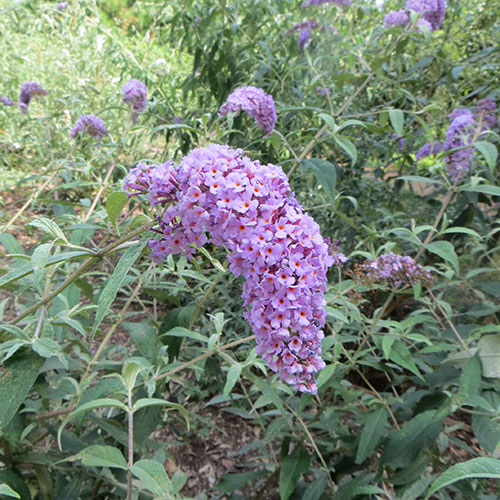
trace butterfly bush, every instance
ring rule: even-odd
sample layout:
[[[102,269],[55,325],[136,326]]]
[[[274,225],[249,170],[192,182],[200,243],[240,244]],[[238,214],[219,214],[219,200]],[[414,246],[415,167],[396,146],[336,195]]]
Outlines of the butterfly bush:
[[[313,393],[317,391],[314,375],[326,365],[320,357],[325,319],[326,270],[334,263],[329,243],[321,236],[318,224],[305,213],[290,191],[287,177],[281,168],[271,164],[263,165],[226,146],[212,145],[191,151],[176,168],[171,161],[158,166],[140,164],[130,172],[124,183],[128,196],[147,194],[152,205],[167,204],[162,215],[158,217],[160,238],[149,242],[153,260],[160,263],[170,254],[181,254],[190,258],[197,249],[208,243],[225,246],[229,251],[228,259],[231,272],[235,275],[244,277],[243,296],[246,309],[245,316],[256,336],[257,351],[273,371],[278,372],[282,379],[300,391]]]
[[[476,134],[495,127],[497,123],[496,110],[496,103],[491,99],[487,98],[477,102],[475,113],[467,109],[456,109],[449,114],[450,124],[443,142],[436,141],[423,145],[415,156],[418,161],[432,154],[437,154],[441,152],[448,153],[445,158],[445,165],[448,175],[453,182],[455,182],[464,176],[468,171],[472,162],[475,150],[473,143]]]
[[[138,113],[142,113],[146,110],[147,104],[147,88],[144,83],[137,79],[132,79],[125,83],[122,89],[122,100],[124,104],[129,104],[132,116],[132,120],[135,125],[137,116]]]
[[[423,16],[417,21],[417,25],[420,29],[426,27],[431,32],[439,29],[444,19],[446,11],[446,0],[406,0],[405,9],[391,12],[385,16],[384,22],[387,28],[398,25],[404,25],[406,26],[410,24],[410,11],[415,11]]]
[[[403,256],[392,253],[380,255],[377,259],[369,261],[362,265],[362,270],[365,276],[369,281],[382,283],[393,288],[399,288],[403,286],[416,284],[421,281],[428,282],[431,278],[429,271],[425,270],[422,266],[416,263],[414,259],[408,256]]]
[[[311,5],[318,6],[328,3],[334,3],[340,6],[344,5],[346,6],[350,6],[352,2],[352,0],[306,0],[301,4],[301,8],[303,9]]]
[[[100,139],[107,135],[107,130],[105,125],[101,118],[91,114],[87,114],[80,117],[76,122],[70,133],[70,138],[76,138],[80,134],[85,134],[95,138]]]
[[[22,84],[20,92],[19,100],[18,104],[21,109],[22,113],[27,114],[29,105],[33,97],[37,96],[41,96],[48,95],[49,92],[36,82],[30,81],[32,82],[26,82]]]
[[[328,96],[331,92],[330,88],[328,87],[324,87],[318,86],[315,88],[315,92],[321,94],[321,96],[326,96],[328,93]]]
[[[245,86],[236,90],[230,94],[226,101],[221,107],[219,111],[219,117],[223,117],[228,113],[236,113],[237,116],[243,110],[247,112],[250,116],[256,120],[258,127],[266,133],[266,137],[270,135],[274,129],[277,118],[274,101],[271,95],[265,93],[262,89],[251,86]]]

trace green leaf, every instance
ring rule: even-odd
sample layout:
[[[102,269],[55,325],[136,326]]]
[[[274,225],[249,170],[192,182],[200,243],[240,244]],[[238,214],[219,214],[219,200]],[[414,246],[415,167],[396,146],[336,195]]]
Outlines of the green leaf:
[[[45,217],[40,217],[28,223],[27,226],[32,226],[42,230],[42,231],[56,239],[55,240],[54,243],[58,242],[63,243],[68,243],[67,239],[60,227],[53,221]]]
[[[123,209],[126,205],[128,201],[127,194],[123,191],[118,191],[112,193],[108,198],[106,202],[106,211],[108,215],[109,220],[117,233],[118,233],[118,229],[116,224],[119,217]]]
[[[137,462],[130,468],[132,472],[144,485],[149,490],[161,498],[173,498],[174,493],[173,486],[162,464],[154,460],[145,459]]]
[[[291,495],[295,489],[298,480],[302,474],[308,470],[310,461],[310,457],[306,450],[299,443],[295,448],[291,454],[286,456],[282,462],[280,471],[279,488],[281,500],[287,500]]]
[[[402,137],[404,130],[404,114],[401,110],[397,109],[390,109],[389,112],[389,118],[392,126],[398,137]]]
[[[325,472],[321,470],[315,480],[312,481],[303,494],[303,498],[309,500],[320,500],[322,496],[328,481],[328,476]]]
[[[486,161],[489,167],[491,172],[493,173],[496,163],[498,155],[497,149],[495,145],[486,141],[478,141],[474,143],[474,147],[482,154]]]
[[[435,254],[439,256],[444,260],[452,264],[456,272],[458,272],[458,259],[453,246],[450,242],[446,241],[437,241],[425,245],[425,248],[430,252]]]
[[[280,397],[279,397],[270,384],[268,384],[265,380],[261,378],[256,377],[253,381],[257,387],[276,407],[284,416],[286,412]]]
[[[17,353],[4,364],[0,379],[0,437],[4,430],[16,413],[28,394],[39,373],[41,367],[45,360],[32,351],[26,351],[21,353]]]
[[[382,348],[384,355],[385,359],[390,359],[390,355],[392,346],[397,339],[396,337],[387,335],[382,336]]]
[[[162,336],[177,337],[186,337],[206,343],[209,341],[209,338],[200,334],[200,333],[189,330],[183,327],[175,327],[162,334]]]
[[[127,249],[119,261],[115,269],[99,298],[98,307],[91,335],[93,336],[107,313],[112,303],[123,283],[130,269],[142,252],[147,242],[143,240],[132,246]]]
[[[356,165],[358,155],[357,150],[355,146],[352,141],[346,138],[341,136],[335,135],[334,138],[335,142],[348,154],[352,161],[352,166]]]
[[[386,408],[381,408],[369,414],[367,418],[366,423],[361,433],[360,440],[355,460],[355,464],[361,464],[373,451],[376,447],[384,431],[387,420],[387,412]]]
[[[456,482],[464,479],[481,478],[491,478],[500,479],[500,460],[486,457],[482,457],[478,458],[475,458],[462,463],[456,464],[439,476],[432,484],[425,498],[427,500],[437,491]]]
[[[229,369],[227,373],[227,377],[225,385],[223,391],[223,396],[228,396],[231,391],[241,375],[241,371],[242,367],[239,363],[234,363]]]
[[[126,405],[120,401],[115,399],[109,398],[101,398],[85,403],[80,406],[74,411],[68,415],[62,423],[58,430],[57,437],[58,445],[61,450],[61,434],[63,430],[67,423],[79,415],[88,411],[100,408],[117,408],[122,410],[126,412],[128,410]]]
[[[143,408],[151,406],[166,406],[172,409],[178,410],[182,415],[185,419],[189,430],[189,415],[185,408],[179,404],[161,399],[157,398],[142,398],[137,401],[133,406],[133,411],[135,412]]]
[[[227,474],[220,479],[219,483],[215,487],[216,490],[222,493],[228,493],[240,489],[247,483],[251,481],[262,477],[268,474],[263,470],[258,471],[254,471],[236,474]]]
[[[2,495],[11,497],[19,499],[21,498],[20,495],[7,485],[5,484],[0,484],[0,495]]]
[[[302,161],[301,165],[302,165],[304,169],[308,169],[312,170],[318,182],[327,194],[329,200],[333,203],[335,200],[336,188],[337,172],[335,166],[331,163],[325,160],[319,159],[307,159]]]
[[[500,378],[500,334],[484,335],[478,343],[479,351],[479,355],[482,365],[482,372],[484,377],[491,378]]]
[[[391,350],[389,354],[389,359],[390,359],[402,367],[407,369],[416,375],[423,380],[422,376],[419,371],[408,348],[400,342],[398,342],[393,345]]]
[[[74,458],[80,458],[85,466],[94,467],[96,466],[101,467],[109,467],[118,468],[126,470],[127,468],[127,463],[120,450],[111,446],[93,445],[86,448],[76,455]]]
[[[490,195],[499,196],[500,196],[500,187],[498,186],[491,185],[485,184],[477,184],[479,185],[465,187],[461,189],[462,191],[471,192],[476,192]]]
[[[158,338],[156,329],[146,322],[143,321],[139,323],[123,322],[122,325],[128,332],[139,351],[143,356],[150,360],[156,360],[158,349],[157,350]]]
[[[478,356],[472,356],[466,363],[462,371],[460,378],[460,385],[459,394],[463,397],[467,397],[476,394],[479,388],[481,380],[481,364]]]

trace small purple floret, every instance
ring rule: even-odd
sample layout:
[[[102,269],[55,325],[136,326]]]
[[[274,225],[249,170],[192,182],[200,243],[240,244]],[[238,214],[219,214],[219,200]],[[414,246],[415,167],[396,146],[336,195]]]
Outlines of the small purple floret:
[[[431,143],[427,143],[423,146],[420,149],[416,154],[415,157],[417,161],[418,161],[432,154],[437,154],[441,152],[442,147],[442,143],[438,141],[434,141]]]
[[[0,103],[2,103],[7,106],[12,106],[14,103],[6,96],[2,96],[4,97],[0,97]]]
[[[65,1],[61,1],[63,2],[59,2],[57,6],[58,11],[62,11],[69,7],[69,2]]]

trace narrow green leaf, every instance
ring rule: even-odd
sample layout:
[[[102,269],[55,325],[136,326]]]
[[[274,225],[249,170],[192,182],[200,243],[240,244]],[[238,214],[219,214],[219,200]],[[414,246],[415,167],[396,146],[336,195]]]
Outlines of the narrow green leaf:
[[[286,456],[282,462],[280,472],[279,487],[281,500],[287,500],[291,495],[295,489],[298,480],[302,474],[308,470],[310,461],[310,457],[306,450],[301,445],[297,445],[291,454]]]
[[[139,242],[135,245],[127,249],[119,261],[114,271],[100,296],[97,311],[91,336],[93,336],[107,313],[112,303],[123,283],[130,269],[142,252],[147,242],[144,240]]]
[[[45,360],[32,351],[26,351],[21,353],[17,353],[4,364],[2,372],[0,376],[0,437],[4,430],[16,413],[28,394],[39,373],[41,367]]]
[[[174,327],[168,331],[161,335],[163,336],[174,337],[186,337],[206,343],[209,341],[209,338],[200,334],[200,333],[189,330],[183,327]]]
[[[390,109],[389,112],[389,117],[392,126],[397,135],[400,137],[403,135],[404,129],[404,115],[402,111],[398,109]]]
[[[398,342],[393,344],[389,354],[389,359],[393,361],[402,367],[405,368],[413,373],[423,380],[422,376],[419,371],[408,348],[400,342]]]
[[[265,380],[261,378],[256,377],[253,381],[257,387],[276,407],[284,416],[286,412],[282,402],[280,398],[276,393],[270,384],[268,384]]]
[[[500,479],[500,460],[486,457],[482,457],[478,458],[475,458],[462,463],[456,464],[439,476],[432,484],[425,498],[427,500],[437,491],[456,482],[464,479],[481,478],[491,478]]]
[[[240,489],[246,484],[251,481],[262,477],[266,475],[266,471],[263,470],[259,471],[255,471],[247,472],[236,474],[227,474],[220,479],[219,483],[215,487],[216,490],[222,493],[229,493],[236,490]]]
[[[187,411],[184,407],[179,404],[161,399],[157,398],[144,398],[137,400],[133,407],[133,411],[135,412],[143,408],[151,406],[165,406],[176,410],[180,412],[185,419],[189,430],[189,415]]]
[[[61,450],[61,434],[66,424],[79,415],[92,410],[100,408],[117,408],[127,412],[127,406],[120,401],[115,399],[109,398],[100,398],[81,405],[76,410],[69,414],[61,424],[58,430],[57,437],[58,445]]]
[[[373,451],[376,447],[384,431],[387,420],[387,412],[386,408],[380,408],[369,415],[361,433],[360,440],[355,460],[355,464],[361,464]]]
[[[108,198],[106,202],[106,211],[108,215],[109,220],[114,228],[118,233],[118,229],[116,225],[118,219],[123,209],[126,205],[128,201],[127,194],[123,191],[116,191],[111,194]]]
[[[463,397],[467,397],[476,394],[480,384],[481,380],[481,364],[478,356],[473,356],[466,362],[463,368],[462,373],[460,377],[460,387],[459,394]]]
[[[75,458],[80,458],[85,466],[94,467],[96,466],[101,467],[112,467],[127,470],[127,463],[120,450],[111,446],[93,445],[86,448],[76,455]]]
[[[355,146],[350,139],[341,136],[335,135],[334,138],[335,142],[348,154],[352,161],[352,166],[356,165],[358,155],[357,150]]]
[[[494,334],[490,335],[486,335],[481,338],[478,344],[479,350],[479,355],[482,365],[482,372],[484,377],[491,378],[500,378],[500,334]]]
[[[303,160],[301,164],[303,168],[312,170],[318,182],[327,194],[328,198],[332,203],[335,201],[337,173],[335,166],[331,163],[325,160],[313,158],[315,159],[309,159]]]
[[[0,495],[2,495],[11,497],[19,499],[21,498],[20,495],[7,485],[5,484],[0,484]]]
[[[453,246],[450,242],[446,241],[436,241],[425,245],[425,248],[432,253],[436,254],[444,260],[452,264],[456,272],[458,272],[458,259]]]
[[[137,462],[130,468],[132,472],[144,485],[149,490],[161,498],[173,498],[174,493],[173,486],[162,464],[154,460],[145,459]]]
[[[475,192],[496,196],[500,196],[500,187],[498,186],[491,185],[485,184],[479,184],[475,186],[468,186],[461,189],[462,191],[471,192]]]
[[[241,371],[242,367],[239,363],[235,363],[229,368],[225,385],[223,391],[223,396],[228,396],[231,391],[241,375]]]
[[[486,161],[489,167],[492,173],[495,167],[498,155],[497,149],[495,145],[489,142],[485,141],[478,141],[474,143],[474,147],[482,154]]]
[[[315,480],[313,480],[307,488],[304,493],[303,498],[309,500],[321,500],[322,496],[328,481],[328,475],[322,470],[320,470]]]

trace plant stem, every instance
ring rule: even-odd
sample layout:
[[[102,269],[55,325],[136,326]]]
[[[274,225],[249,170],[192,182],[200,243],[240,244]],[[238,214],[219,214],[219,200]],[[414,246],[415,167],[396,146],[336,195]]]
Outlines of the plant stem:
[[[207,352],[165,373],[156,376],[151,379],[155,381],[160,380],[169,377],[200,361],[218,353],[220,353],[244,343],[250,341],[256,337],[252,335],[241,339],[234,341],[216,349]]]
[[[39,302],[34,304],[28,308],[18,316],[7,323],[12,325],[17,323],[26,317],[51,301],[77,279],[82,274],[90,268],[94,262],[94,259],[107,255],[118,247],[123,243],[137,236],[149,227],[150,223],[149,222],[140,226],[127,235],[125,235],[97,252],[80,265],[80,267],[75,271],[59,286],[53,291],[42,298]]]
[[[127,498],[127,500],[131,500],[132,496],[132,473],[131,468],[133,464],[133,455],[134,451],[133,446],[134,426],[133,415],[132,392],[131,388],[128,393],[128,470]]]

